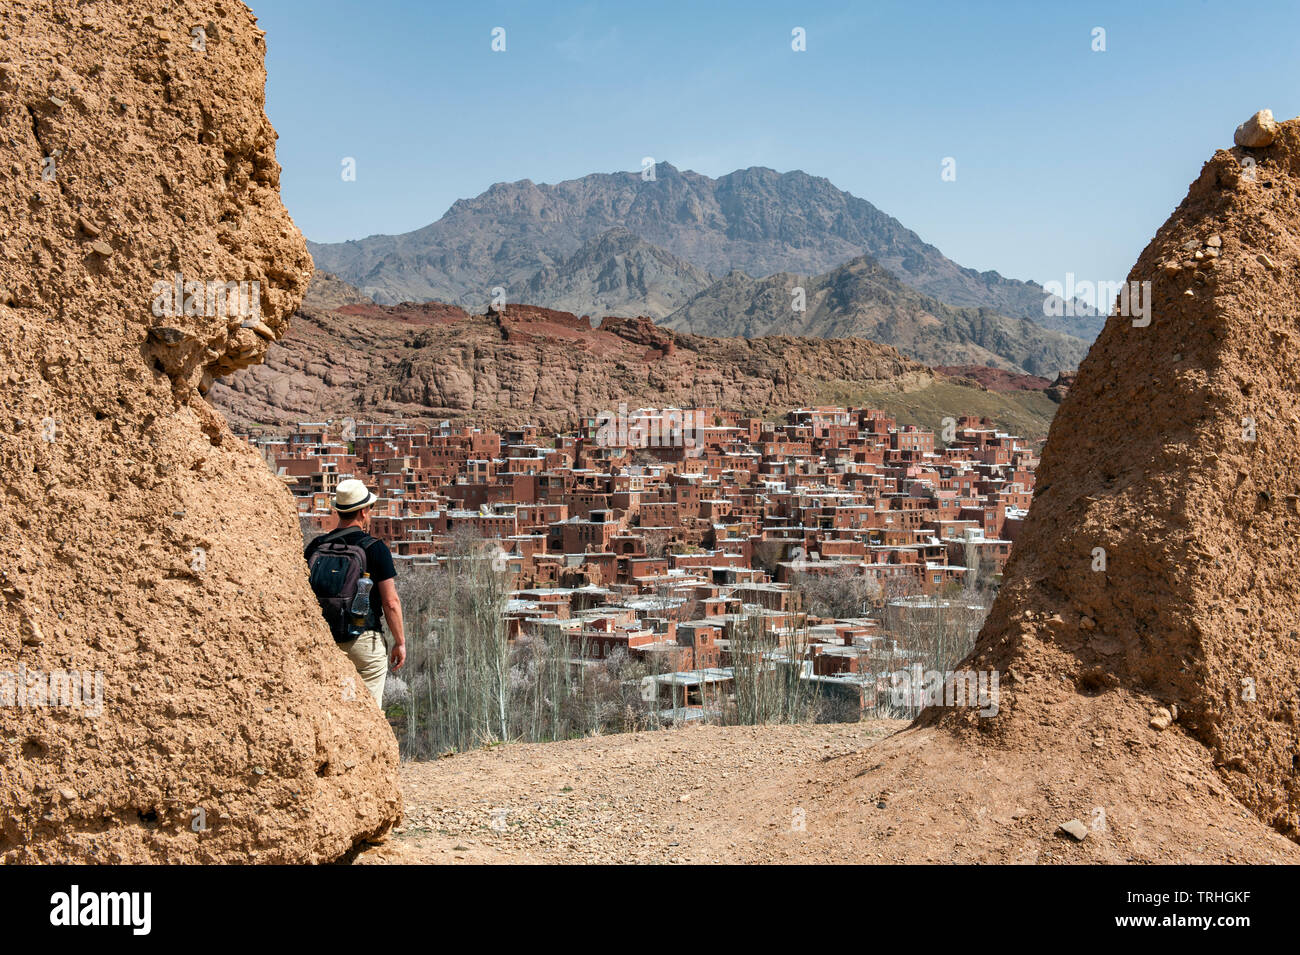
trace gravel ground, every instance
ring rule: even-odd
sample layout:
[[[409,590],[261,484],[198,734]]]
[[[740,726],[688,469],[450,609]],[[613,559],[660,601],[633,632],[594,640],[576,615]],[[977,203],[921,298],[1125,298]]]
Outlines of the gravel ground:
[[[696,726],[542,744],[510,744],[400,767],[406,817],[387,841],[360,854],[357,863],[661,863],[818,864],[834,862],[899,863],[1300,863],[1300,848],[1266,827],[1229,794],[1200,745],[1176,730],[1124,729],[1121,742],[1096,731],[1083,712],[1052,749],[975,747],[944,732],[907,728],[904,722],[753,727]],[[1074,822],[1082,841],[1063,832],[1061,825]]]
[[[799,829],[798,805],[779,793],[812,780],[816,767],[829,758],[856,752],[907,723],[879,720],[865,723],[763,727],[692,727],[543,744],[504,745],[429,762],[403,764],[401,774],[407,816],[389,843],[365,853],[358,861],[677,863],[733,861],[761,854],[763,829]]]

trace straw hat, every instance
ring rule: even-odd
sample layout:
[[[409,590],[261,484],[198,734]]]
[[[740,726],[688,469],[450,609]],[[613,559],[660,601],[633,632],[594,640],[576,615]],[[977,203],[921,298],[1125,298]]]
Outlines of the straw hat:
[[[379,499],[368,490],[362,481],[357,479],[347,479],[339,483],[336,492],[333,503],[333,507],[336,512],[342,514],[353,513],[375,503]]]

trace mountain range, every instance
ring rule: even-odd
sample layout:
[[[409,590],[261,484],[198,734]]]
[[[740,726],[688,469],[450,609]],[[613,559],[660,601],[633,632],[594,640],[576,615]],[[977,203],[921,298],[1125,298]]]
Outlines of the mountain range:
[[[660,162],[648,180],[639,173],[599,173],[550,186],[527,181],[496,184],[477,197],[457,201],[438,222],[404,235],[374,235],[352,242],[308,245],[319,267],[350,282],[379,304],[434,300],[476,311],[507,301],[593,316],[648,317],[681,330],[721,338],[785,333],[817,338],[867,337],[893,346],[927,364],[976,364],[1047,377],[1077,365],[1105,321],[1084,309],[1062,309],[1079,317],[1049,318],[1043,302],[1051,297],[1040,285],[961,267],[882,210],[814,175],[752,167],[714,179]],[[806,312],[792,313],[790,295],[795,286],[804,288],[811,301]]]
[[[476,198],[456,201],[440,220],[410,233],[329,244],[308,244],[318,267],[339,275],[379,302],[435,300],[476,308],[488,302],[492,287],[519,288],[539,270],[561,264],[587,242],[618,226],[704,270],[719,275],[736,269],[760,277],[780,270],[812,275],[866,253],[914,287],[953,305],[989,307],[1022,317],[1042,316],[1043,287],[961,267],[870,203],[836,188],[828,180],[798,171],[782,173],[758,166],[714,179],[659,162],[648,182],[640,173],[598,173],[552,185],[523,181],[495,184]]]

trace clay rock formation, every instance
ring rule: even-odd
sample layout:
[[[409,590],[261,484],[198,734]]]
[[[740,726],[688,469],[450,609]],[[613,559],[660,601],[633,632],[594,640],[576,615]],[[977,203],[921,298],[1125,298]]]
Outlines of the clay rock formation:
[[[1086,711],[1101,750],[1146,748],[1146,737],[1182,733],[1204,745],[1226,788],[1265,823],[1292,839],[1300,837],[1300,384],[1300,283],[1300,119],[1279,124],[1268,148],[1220,150],[1203,168],[1187,196],[1141,255],[1128,279],[1150,283],[1151,321],[1112,314],[1055,416],[1039,470],[1037,497],[970,665],[1006,673],[998,717],[980,721],[967,712],[927,710],[927,716],[1014,743],[1070,748]]]
[[[273,130],[263,112],[265,42],[249,10],[235,0],[119,0],[92,5],[10,0],[0,15],[0,141],[5,148],[0,196],[0,474],[0,861],[300,862],[334,859],[390,827],[400,814],[394,737],[327,632],[306,582],[293,501],[198,393],[210,378],[259,361],[298,304],[312,267],[303,240],[279,201]]]

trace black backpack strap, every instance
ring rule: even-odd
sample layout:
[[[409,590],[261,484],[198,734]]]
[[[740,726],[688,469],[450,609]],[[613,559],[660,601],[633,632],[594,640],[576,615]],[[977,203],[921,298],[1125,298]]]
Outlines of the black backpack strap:
[[[346,528],[339,528],[314,538],[307,546],[317,548],[324,544],[340,538],[353,528],[348,527]]]

